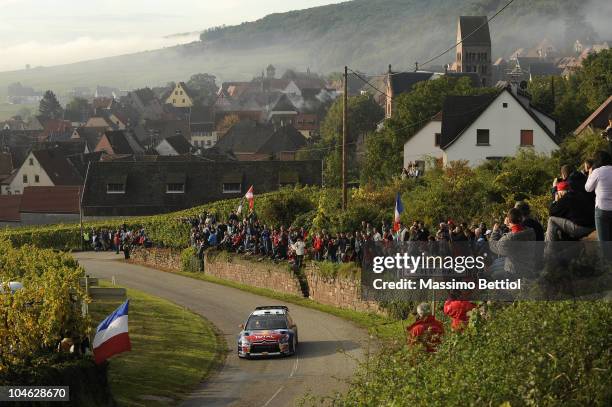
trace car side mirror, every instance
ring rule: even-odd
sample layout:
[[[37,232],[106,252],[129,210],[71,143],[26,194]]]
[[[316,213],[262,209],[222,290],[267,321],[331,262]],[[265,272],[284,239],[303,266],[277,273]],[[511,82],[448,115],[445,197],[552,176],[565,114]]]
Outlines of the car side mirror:
[[[239,324],[239,328],[242,330],[244,330],[245,326],[244,324]]]

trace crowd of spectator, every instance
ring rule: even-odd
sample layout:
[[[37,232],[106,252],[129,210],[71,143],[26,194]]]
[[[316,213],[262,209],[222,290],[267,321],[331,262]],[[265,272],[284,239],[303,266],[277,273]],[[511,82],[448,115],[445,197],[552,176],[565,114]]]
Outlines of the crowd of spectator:
[[[83,232],[83,243],[85,247],[95,251],[115,251],[116,254],[123,252],[126,259],[129,259],[129,254],[133,246],[152,247],[152,242],[148,237],[144,229],[134,230],[129,228],[124,223],[120,228],[116,229],[101,228],[101,229],[92,228]]]

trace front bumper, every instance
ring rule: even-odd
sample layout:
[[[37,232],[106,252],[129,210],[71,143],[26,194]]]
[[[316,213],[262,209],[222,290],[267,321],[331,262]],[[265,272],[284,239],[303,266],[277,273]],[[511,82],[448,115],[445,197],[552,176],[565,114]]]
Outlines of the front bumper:
[[[268,342],[264,343],[253,343],[249,345],[238,345],[238,357],[264,356],[277,356],[288,355],[293,354],[288,343],[279,343],[277,342],[273,343]]]

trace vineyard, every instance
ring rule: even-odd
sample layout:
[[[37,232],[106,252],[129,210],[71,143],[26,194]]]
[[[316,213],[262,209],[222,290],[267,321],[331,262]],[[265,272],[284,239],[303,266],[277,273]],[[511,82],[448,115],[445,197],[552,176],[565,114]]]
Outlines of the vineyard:
[[[9,370],[17,366],[27,366],[36,363],[36,359],[52,353],[62,338],[68,335],[78,337],[85,333],[86,322],[81,313],[81,303],[87,300],[86,293],[79,287],[79,278],[83,275],[83,271],[69,254],[55,252],[49,249],[42,249],[29,245],[14,246],[6,240],[0,240],[0,280],[2,284],[0,299],[0,373],[7,374]],[[21,282],[24,287],[11,294],[8,284],[11,280]]]

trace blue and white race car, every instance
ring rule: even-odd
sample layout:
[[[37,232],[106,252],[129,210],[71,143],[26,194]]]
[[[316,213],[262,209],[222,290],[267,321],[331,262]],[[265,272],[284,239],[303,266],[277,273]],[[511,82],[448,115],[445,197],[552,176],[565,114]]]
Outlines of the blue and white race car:
[[[255,356],[293,355],[296,351],[298,343],[298,331],[297,326],[292,319],[286,306],[259,306],[251,314],[244,325],[240,325],[242,330],[238,336],[237,351],[239,357],[244,358]]]

